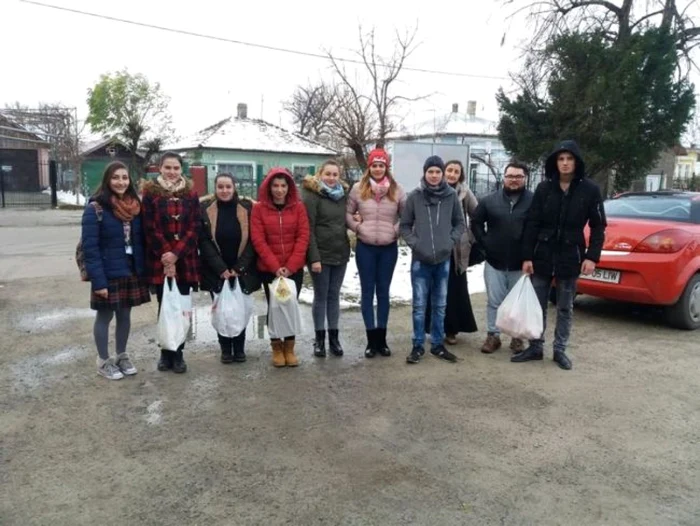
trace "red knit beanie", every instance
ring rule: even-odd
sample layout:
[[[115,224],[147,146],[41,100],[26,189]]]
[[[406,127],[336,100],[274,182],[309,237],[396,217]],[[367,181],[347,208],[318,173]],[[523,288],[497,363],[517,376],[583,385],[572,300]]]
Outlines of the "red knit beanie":
[[[368,159],[368,166],[371,166],[373,163],[378,162],[382,163],[389,167],[389,156],[385,150],[380,148],[377,148],[372,150],[369,154]]]

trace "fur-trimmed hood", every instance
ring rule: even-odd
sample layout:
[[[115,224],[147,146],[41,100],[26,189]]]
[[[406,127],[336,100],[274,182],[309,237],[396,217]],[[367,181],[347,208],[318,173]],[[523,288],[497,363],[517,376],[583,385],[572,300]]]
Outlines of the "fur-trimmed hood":
[[[184,197],[190,195],[193,191],[193,185],[192,180],[184,176],[185,182],[185,186],[183,189],[172,194],[166,190],[154,179],[143,179],[140,185],[140,190],[143,195],[147,193],[152,195],[163,196]]]
[[[321,183],[320,178],[316,175],[308,175],[303,179],[302,186],[303,188],[316,194],[321,195]],[[339,179],[339,183],[343,188],[346,195],[349,190],[349,185],[343,179]]]

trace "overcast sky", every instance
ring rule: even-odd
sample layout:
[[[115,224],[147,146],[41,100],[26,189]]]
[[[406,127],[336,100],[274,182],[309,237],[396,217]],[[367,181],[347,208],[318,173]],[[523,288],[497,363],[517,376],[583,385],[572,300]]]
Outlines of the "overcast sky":
[[[78,107],[80,119],[85,117],[87,89],[104,73],[125,67],[158,82],[172,99],[171,109],[179,133],[185,135],[234,113],[237,102],[248,103],[249,115],[287,126],[289,117],[281,112],[281,103],[292,93],[296,85],[333,75],[326,60],[175,34],[51,9],[14,0],[0,0],[0,44],[3,74],[0,83],[0,105],[17,101],[31,106],[39,102],[60,102]],[[342,3],[314,1],[235,1],[201,0],[183,3],[163,0],[121,0],[117,2],[97,2],[93,0],[38,0],[49,4],[237,40],[315,53],[330,49],[339,56],[350,57],[357,47],[359,23],[377,30],[381,51],[390,52],[395,31],[418,26],[417,42],[421,43],[407,64],[412,67],[494,77],[507,77],[516,65],[524,29],[506,18],[509,13],[498,0],[459,2],[440,0],[416,3],[358,0]],[[412,105],[405,123],[427,121],[448,112],[453,101],[464,111],[467,100],[477,100],[479,115],[496,119],[494,95],[499,86],[511,88],[508,80],[453,76],[405,71],[397,89],[409,96],[433,94],[428,100]],[[500,46],[504,31],[509,35],[504,46]]]

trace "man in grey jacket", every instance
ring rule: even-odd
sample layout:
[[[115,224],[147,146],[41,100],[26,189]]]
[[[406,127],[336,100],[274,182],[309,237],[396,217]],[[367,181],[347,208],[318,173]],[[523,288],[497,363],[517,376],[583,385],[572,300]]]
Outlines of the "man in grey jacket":
[[[412,312],[414,333],[412,350],[406,361],[411,364],[418,363],[424,353],[425,329],[425,311],[429,294],[431,302],[431,353],[435,356],[453,363],[457,358],[444,347],[444,324],[450,259],[454,245],[458,243],[465,228],[464,214],[456,192],[447,183],[444,178],[444,162],[439,156],[431,156],[425,161],[423,169],[424,175],[419,186],[409,194],[400,221],[400,234],[412,251],[411,278],[413,291]]]
[[[484,274],[487,296],[487,337],[481,349],[482,353],[493,353],[501,347],[500,333],[496,325],[497,310],[509,292],[522,275],[523,252],[521,248],[525,221],[533,198],[533,193],[525,188],[529,171],[527,165],[512,160],[506,167],[504,174],[504,187],[482,199],[478,205],[471,223],[471,228],[478,243],[485,249],[486,259]],[[513,353],[519,353],[525,348],[522,340],[512,338],[510,348]]]

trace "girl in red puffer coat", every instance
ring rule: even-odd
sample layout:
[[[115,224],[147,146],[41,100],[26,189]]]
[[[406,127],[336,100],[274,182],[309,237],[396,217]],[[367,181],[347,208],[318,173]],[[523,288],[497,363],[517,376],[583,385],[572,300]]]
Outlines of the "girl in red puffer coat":
[[[310,237],[308,216],[292,176],[289,171],[283,168],[272,168],[266,176],[259,190],[258,201],[253,208],[251,219],[251,240],[258,257],[257,265],[262,279],[268,304],[270,295],[269,284],[277,277],[285,277],[295,281],[298,298],[303,280],[303,270]],[[298,360],[294,353],[295,335],[281,339],[271,339],[273,365],[277,367],[298,365]]]

